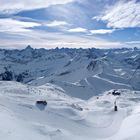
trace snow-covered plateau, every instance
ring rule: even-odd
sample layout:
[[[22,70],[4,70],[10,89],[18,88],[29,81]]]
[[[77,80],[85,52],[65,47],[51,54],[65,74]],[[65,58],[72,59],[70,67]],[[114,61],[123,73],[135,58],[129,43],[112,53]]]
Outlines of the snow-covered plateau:
[[[140,48],[126,49],[128,48],[118,49],[58,49],[58,48],[49,50],[41,49],[34,49],[29,46],[25,49],[21,50],[9,50],[1,49],[0,52],[0,126],[0,139],[3,140],[77,140],[140,140]],[[37,101],[47,101],[47,104],[38,104]],[[119,95],[114,95],[112,94],[115,89]],[[114,111],[115,104],[117,107],[117,111]]]

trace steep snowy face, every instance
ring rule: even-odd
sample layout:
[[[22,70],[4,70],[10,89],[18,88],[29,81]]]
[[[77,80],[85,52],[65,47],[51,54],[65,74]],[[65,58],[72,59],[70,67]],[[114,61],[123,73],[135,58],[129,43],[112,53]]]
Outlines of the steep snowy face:
[[[140,49],[125,49],[127,48],[119,49],[109,49],[105,50],[95,49],[66,49],[68,48],[58,49],[59,48],[49,50],[41,49],[34,49],[30,47],[32,46],[27,46],[27,48],[20,50],[0,50],[0,65],[1,63],[0,72],[0,76],[1,80],[12,80],[20,82],[27,83],[33,85],[42,85],[48,83],[52,83],[61,87],[65,90],[67,94],[76,97],[84,99],[89,99],[94,95],[99,94],[106,90],[109,90],[113,88],[120,88],[133,89],[140,90],[140,58]]]

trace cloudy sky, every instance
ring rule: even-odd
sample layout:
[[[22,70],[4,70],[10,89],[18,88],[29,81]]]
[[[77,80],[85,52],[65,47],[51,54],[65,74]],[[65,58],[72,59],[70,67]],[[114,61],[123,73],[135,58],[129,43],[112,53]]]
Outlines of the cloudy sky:
[[[33,47],[39,48],[46,47],[44,48],[64,47],[68,47],[72,48],[77,47],[89,48],[94,47],[100,48],[131,47],[140,47],[140,0],[21,0],[0,0],[0,48],[23,48],[29,44]]]

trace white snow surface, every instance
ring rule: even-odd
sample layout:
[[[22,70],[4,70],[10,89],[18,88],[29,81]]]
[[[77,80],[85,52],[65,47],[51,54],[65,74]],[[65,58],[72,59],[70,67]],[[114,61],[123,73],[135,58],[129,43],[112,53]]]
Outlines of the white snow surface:
[[[118,89],[122,96],[113,96],[110,91],[106,91],[102,94],[91,98],[88,100],[84,100],[73,97],[66,95],[64,90],[60,87],[52,84],[46,84],[38,87],[23,84],[15,82],[6,82],[1,81],[0,84],[0,139],[3,140],[68,140],[140,140],[140,91],[132,91],[128,89]],[[48,104],[40,108],[35,102],[39,100],[46,100]],[[115,99],[117,101],[118,109],[117,113],[114,110],[114,103]]]

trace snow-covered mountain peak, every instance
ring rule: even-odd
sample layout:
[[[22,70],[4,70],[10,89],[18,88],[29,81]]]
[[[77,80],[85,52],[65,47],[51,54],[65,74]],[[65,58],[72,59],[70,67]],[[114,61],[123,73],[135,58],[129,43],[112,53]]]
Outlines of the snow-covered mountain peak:
[[[33,48],[29,45],[24,49],[27,50],[33,50]]]
[[[119,88],[125,88],[130,89],[134,88],[139,90],[139,84],[140,80],[139,75],[140,74],[138,66],[140,65],[140,49],[130,49],[126,48],[118,49],[108,49],[104,50],[100,49],[71,49],[65,48],[59,49],[59,48],[47,50],[43,49],[34,49],[30,47],[32,46],[27,46],[27,48],[22,50],[0,50],[0,63],[1,61],[0,75],[1,79],[6,80],[12,80],[30,84],[33,85],[42,85],[48,83],[52,83],[64,89],[68,95],[84,99],[90,99],[94,94],[99,94],[106,90],[109,90],[116,87]],[[105,86],[100,87],[99,84],[103,84]],[[134,73],[135,69],[137,71]]]

